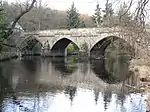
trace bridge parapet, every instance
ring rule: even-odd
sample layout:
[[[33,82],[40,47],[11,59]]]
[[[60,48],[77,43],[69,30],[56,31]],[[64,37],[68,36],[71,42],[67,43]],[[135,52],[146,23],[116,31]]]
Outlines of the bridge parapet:
[[[120,31],[119,28],[81,28],[77,29],[73,29],[67,30],[69,29],[63,29],[49,30],[37,31],[24,33],[27,35],[27,34],[30,35],[39,35],[41,37],[50,36],[48,37],[53,37],[57,35],[69,35],[73,37],[78,37],[76,36],[80,37],[83,36],[81,37],[93,36],[91,37],[96,36],[98,36],[98,34],[107,33],[118,32]]]

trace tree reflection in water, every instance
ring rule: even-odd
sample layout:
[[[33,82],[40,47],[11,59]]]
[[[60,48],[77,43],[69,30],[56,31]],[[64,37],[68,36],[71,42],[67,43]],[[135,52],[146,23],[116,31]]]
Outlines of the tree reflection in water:
[[[59,57],[61,58],[52,58],[51,63],[52,61],[52,65],[56,68],[55,69],[61,72],[63,76],[68,75],[74,74],[72,73],[75,72],[78,68],[78,64],[77,66],[78,60],[77,61],[76,57],[71,57],[63,58]]]
[[[0,94],[0,106],[5,105],[4,112],[8,107],[10,110],[15,110],[16,112],[20,109],[29,111],[38,112],[38,111],[43,112],[67,112],[68,108],[73,111],[83,112],[84,111],[90,112],[92,108],[95,112],[104,111],[108,111],[112,109],[112,105],[117,111],[119,107],[119,109],[123,111],[128,109],[125,104],[132,106],[131,102],[129,100],[133,99],[137,100],[136,97],[131,98],[129,89],[126,94],[124,85],[127,84],[132,85],[136,85],[137,78],[136,80],[133,73],[128,71],[130,75],[122,74],[127,77],[122,76],[121,72],[114,67],[116,63],[124,63],[123,58],[118,58],[119,61],[102,59],[100,60],[92,60],[91,64],[91,68],[89,67],[89,63],[80,63],[74,58],[69,59],[66,61],[62,58],[50,59],[52,58],[45,59],[41,59],[37,58],[35,59],[31,58],[31,59],[18,60],[16,64],[9,62],[8,64],[4,65],[0,68],[0,85],[1,89]],[[17,76],[20,78],[17,88],[10,89],[13,87],[12,78],[13,72],[19,67],[28,72],[18,72],[22,75]],[[119,91],[112,90],[111,85],[117,85],[119,81],[122,85],[122,91],[116,87]],[[99,86],[99,82],[97,81],[101,81],[103,85],[105,82],[107,86],[103,86],[100,88],[94,88],[93,85]],[[40,75],[44,76],[42,84],[38,79]],[[142,99],[142,103],[139,105],[143,108],[145,104],[141,104],[144,102],[143,97],[139,97]],[[55,75],[64,75],[67,77],[55,77]],[[53,79],[54,81],[63,82],[61,83],[53,83]],[[10,94],[11,89],[16,94]],[[51,80],[51,82],[46,82],[44,79]],[[80,78],[83,78],[83,82],[80,82]],[[90,81],[93,83],[86,83],[86,81]],[[27,78],[29,82],[24,82]],[[85,68],[83,71],[79,69]],[[67,84],[63,84],[66,80]],[[103,79],[104,81],[100,80],[98,79]],[[137,105],[136,108],[140,108]],[[134,112],[133,110],[128,112]],[[88,89],[91,85],[93,86]],[[122,67],[118,69],[123,69]],[[48,68],[49,70],[45,72]],[[79,70],[76,72],[77,68]],[[37,73],[40,71],[42,73]],[[86,110],[81,110],[84,108]],[[9,99],[9,102],[6,101]],[[108,68],[112,66],[112,68]],[[145,109],[138,109],[143,110]],[[116,111],[111,110],[114,112]]]
[[[104,97],[103,95],[104,99],[104,106],[105,112],[108,108],[108,106],[111,101],[112,97],[112,91],[109,91],[109,89],[104,92]]]
[[[77,89],[77,87],[69,86],[67,86],[64,91],[65,94],[68,95],[69,95],[69,99],[70,99],[72,105],[73,100],[76,95]]]
[[[99,97],[99,91],[94,90],[95,103],[97,104]]]
[[[4,112],[2,111],[3,107],[3,102],[6,100],[4,99],[10,96],[14,96],[14,94],[13,89],[11,84],[12,80],[12,73],[11,75],[12,71],[13,66],[12,66],[8,63],[6,62],[5,66],[6,64],[8,68],[1,67],[4,66],[0,64],[0,112]],[[6,74],[8,75],[5,75]]]
[[[28,56],[24,57],[21,61],[21,65],[25,66],[23,67],[27,69],[25,70],[28,70],[29,73],[34,74],[35,74],[36,70],[37,72],[37,67],[40,63],[40,58],[38,57],[30,56]]]

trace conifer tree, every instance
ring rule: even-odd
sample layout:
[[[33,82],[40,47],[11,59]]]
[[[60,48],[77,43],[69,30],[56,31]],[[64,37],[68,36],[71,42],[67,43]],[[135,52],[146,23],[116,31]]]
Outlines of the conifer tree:
[[[77,10],[74,4],[74,1],[73,4],[72,3],[71,8],[68,9],[67,14],[67,26],[69,29],[74,28],[85,27],[85,26],[84,22],[80,20],[80,15]]]
[[[97,4],[96,8],[95,13],[92,17],[93,22],[95,26],[99,27],[103,21],[102,22],[101,9],[99,6],[99,4]]]

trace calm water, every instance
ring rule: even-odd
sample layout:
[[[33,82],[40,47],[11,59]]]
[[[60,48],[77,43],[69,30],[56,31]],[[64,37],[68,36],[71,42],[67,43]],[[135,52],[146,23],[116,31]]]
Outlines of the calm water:
[[[87,61],[79,61],[76,57],[62,58],[51,58],[29,57],[24,58],[0,63],[0,102],[1,112],[146,112],[146,104],[145,100],[146,96],[144,94],[136,92],[131,88],[124,87],[128,84],[128,85],[137,86],[139,83],[139,78],[135,76],[132,72],[128,72],[128,62],[123,60],[126,57],[121,58],[113,59],[97,60],[89,62]]]

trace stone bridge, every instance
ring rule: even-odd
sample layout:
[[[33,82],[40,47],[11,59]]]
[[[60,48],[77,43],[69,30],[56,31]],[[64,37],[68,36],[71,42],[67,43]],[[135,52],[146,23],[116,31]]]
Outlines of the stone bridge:
[[[25,53],[30,52],[37,51],[37,48],[41,55],[42,54],[53,55],[51,54],[59,55],[59,53],[62,55],[66,56],[67,55],[66,48],[69,44],[70,43],[72,42],[78,46],[80,52],[85,52],[90,55],[91,53],[92,52],[97,51],[99,50],[103,55],[106,48],[112,41],[117,40],[121,40],[122,43],[126,43],[127,47],[129,47],[131,45],[129,40],[130,40],[129,36],[121,35],[120,30],[116,28],[83,28],[81,29],[73,29],[69,30],[65,29],[51,30],[39,31],[23,33],[20,36],[19,34],[19,39],[17,39],[16,43],[18,43],[18,47],[19,47],[22,53],[23,54],[27,54]]]

